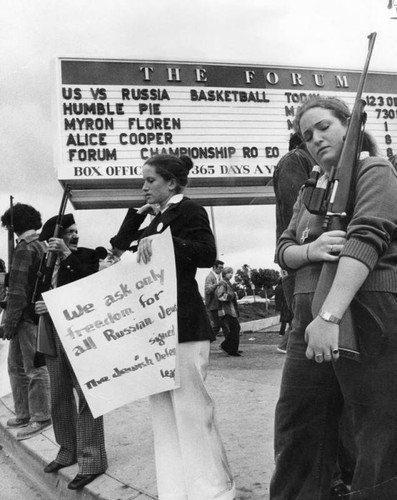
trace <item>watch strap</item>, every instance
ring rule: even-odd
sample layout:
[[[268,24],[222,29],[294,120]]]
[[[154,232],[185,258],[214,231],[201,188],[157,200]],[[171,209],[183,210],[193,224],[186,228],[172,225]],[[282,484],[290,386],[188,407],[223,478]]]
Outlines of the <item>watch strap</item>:
[[[338,324],[336,325],[340,324],[341,320],[342,319],[325,311],[320,311],[318,315],[320,317],[324,320],[331,323]]]

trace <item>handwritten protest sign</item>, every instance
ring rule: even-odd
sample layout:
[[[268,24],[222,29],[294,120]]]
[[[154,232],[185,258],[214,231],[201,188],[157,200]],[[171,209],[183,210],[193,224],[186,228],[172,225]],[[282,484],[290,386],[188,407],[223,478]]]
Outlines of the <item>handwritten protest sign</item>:
[[[136,254],[126,252],[120,262],[88,277],[45,293],[43,297],[69,359],[92,412],[95,418],[132,401],[149,395],[173,389],[179,385],[176,375],[177,317],[176,272],[171,234],[169,230],[153,238],[153,254],[149,264],[136,263]]]

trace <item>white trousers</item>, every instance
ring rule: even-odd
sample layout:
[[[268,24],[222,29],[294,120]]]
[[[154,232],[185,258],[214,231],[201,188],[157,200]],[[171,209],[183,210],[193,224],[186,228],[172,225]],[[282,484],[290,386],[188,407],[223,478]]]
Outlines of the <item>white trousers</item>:
[[[225,452],[216,423],[214,404],[204,385],[208,367],[210,346],[209,340],[198,342],[189,342],[178,344],[177,365],[180,377],[180,388],[151,396],[150,400],[152,412],[157,480],[159,500],[233,500],[235,496],[235,487]]]

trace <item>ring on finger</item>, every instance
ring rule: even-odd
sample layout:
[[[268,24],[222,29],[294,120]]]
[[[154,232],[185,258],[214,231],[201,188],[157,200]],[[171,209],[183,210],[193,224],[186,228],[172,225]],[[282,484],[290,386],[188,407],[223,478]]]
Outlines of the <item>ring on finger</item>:
[[[331,245],[330,253],[333,253],[334,249],[334,247],[335,246]]]

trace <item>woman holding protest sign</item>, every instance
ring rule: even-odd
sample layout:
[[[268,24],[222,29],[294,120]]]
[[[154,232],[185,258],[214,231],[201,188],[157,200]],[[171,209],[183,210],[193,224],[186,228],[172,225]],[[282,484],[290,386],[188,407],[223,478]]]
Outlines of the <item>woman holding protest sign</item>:
[[[190,158],[167,155],[156,155],[147,161],[143,167],[145,205],[138,209],[129,209],[117,235],[111,239],[114,254],[118,256],[130,247],[131,242],[138,240],[137,261],[149,262],[152,255],[151,243],[155,235],[169,227],[173,238],[177,278],[178,336],[177,368],[180,378],[180,388],[150,396],[153,423],[158,492],[160,500],[231,500],[235,498],[235,488],[224,449],[214,417],[214,406],[205,386],[205,381],[209,360],[211,328],[195,277],[198,267],[208,268],[212,266],[216,257],[216,247],[206,211],[200,206],[182,194],[184,188],[187,184],[189,172],[193,165]],[[140,229],[147,215],[154,214],[154,209],[158,213],[147,227]]]
[[[397,277],[395,265],[397,257],[397,173],[386,159],[374,155],[376,148],[366,133],[362,141],[357,142],[368,155],[359,159],[353,167],[354,177],[348,201],[353,201],[346,211],[334,215],[346,218],[346,230],[324,228],[325,213],[313,210],[305,195],[310,185],[300,192],[290,224],[279,240],[277,251],[278,261],[283,268],[295,271],[294,318],[276,411],[275,434],[276,467],[270,486],[270,500],[342,498],[342,494],[337,496],[329,496],[337,452],[339,422],[343,403],[352,419],[352,431],[357,457],[349,498],[372,500],[397,498],[397,458],[395,452],[397,437]],[[351,115],[346,103],[336,98],[315,96],[298,108],[294,126],[322,171],[316,189],[324,189],[345,147],[353,147],[346,138]],[[342,356],[341,331],[347,310],[354,312],[354,321],[348,331],[357,335],[362,361]],[[320,287],[319,280],[324,263],[335,263],[336,272],[318,312],[312,312],[313,300]],[[360,315],[355,313],[360,305]]]

